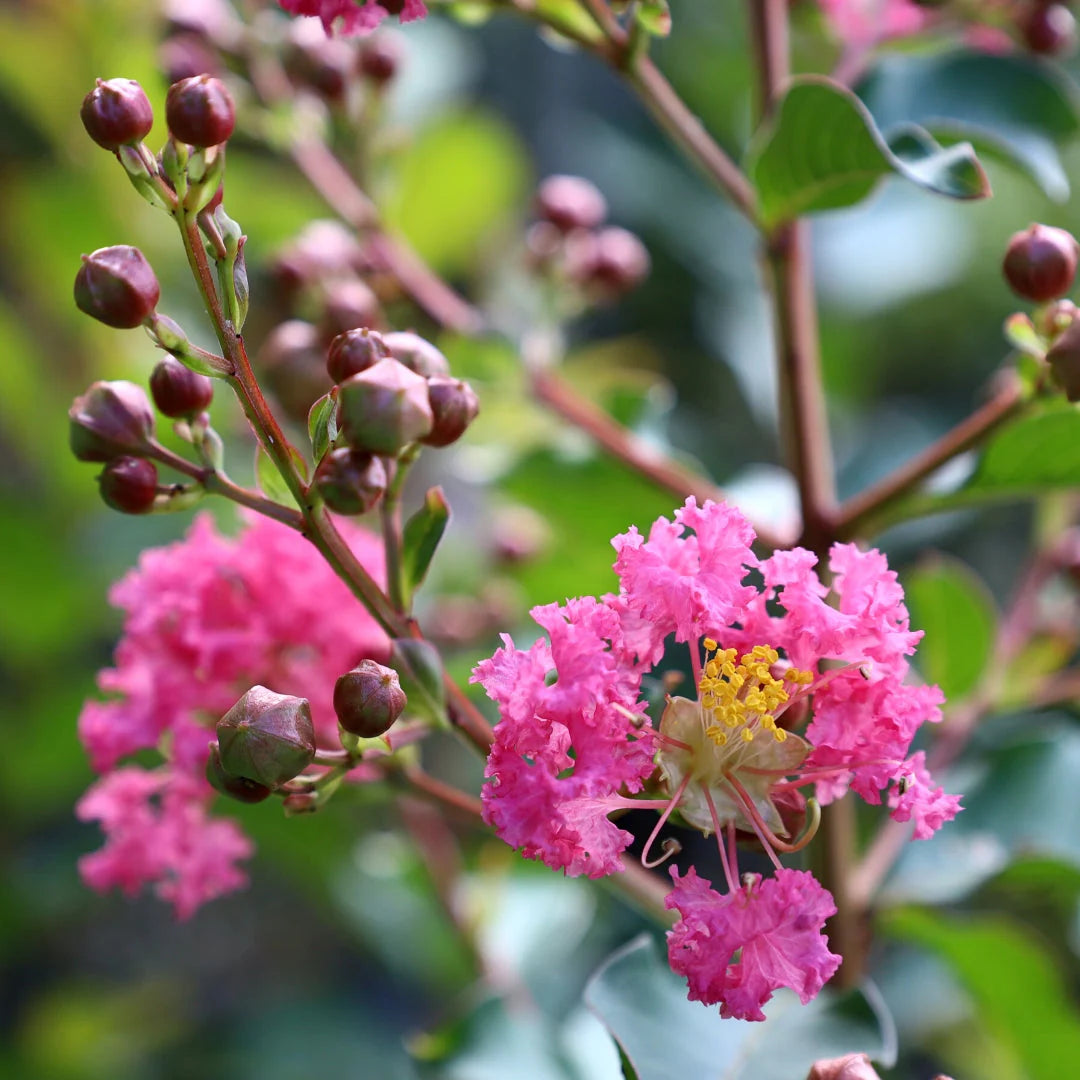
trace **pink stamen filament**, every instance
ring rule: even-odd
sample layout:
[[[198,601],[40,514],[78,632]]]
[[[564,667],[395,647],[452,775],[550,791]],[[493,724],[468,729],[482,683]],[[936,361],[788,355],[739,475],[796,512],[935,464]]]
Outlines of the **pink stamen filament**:
[[[733,867],[737,868],[736,829],[733,821],[729,821],[726,826],[727,836],[727,841],[729,858]]]
[[[649,863],[648,854],[658,834],[683,795],[689,782],[691,773],[687,773],[679,785],[671,799],[666,805],[656,825],[650,834],[644,846],[641,857],[642,866],[648,869],[657,866],[673,853],[670,849],[659,860]]]
[[[789,843],[776,836],[765,823],[751,797],[734,775],[727,773],[726,780],[735,791],[747,814],[759,839],[765,845],[778,869],[779,864],[772,850],[774,848],[785,853],[793,853],[803,849],[815,836],[820,819],[820,812],[816,802],[812,801],[814,815],[805,833],[793,843]]]
[[[768,856],[777,870],[783,869],[770,840],[775,841],[776,839],[767,828],[753,804],[748,798],[740,797],[752,827]],[[734,781],[736,792],[744,791],[737,781]],[[734,779],[728,776],[728,782]]]
[[[702,790],[709,808],[717,841],[717,845],[723,870],[729,891],[733,893],[737,891],[739,887],[737,879],[737,861],[734,857],[734,850],[730,862],[724,843],[723,834],[716,809],[707,785],[702,785]],[[780,868],[777,861],[777,868]]]
[[[683,750],[687,752],[693,752],[693,746],[659,731],[658,735],[661,742],[669,746]]]

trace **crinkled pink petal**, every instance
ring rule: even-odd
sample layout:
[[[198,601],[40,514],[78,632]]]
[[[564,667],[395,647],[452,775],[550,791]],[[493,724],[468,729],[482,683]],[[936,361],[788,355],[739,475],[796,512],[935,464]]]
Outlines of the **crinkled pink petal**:
[[[679,910],[681,918],[667,936],[671,968],[688,979],[690,999],[720,1006],[721,1017],[764,1021],[762,1007],[778,987],[793,988],[805,1005],[837,970],[842,958],[829,952],[821,927],[837,911],[830,895],[809,872],[781,869],[772,878],[721,897],[691,868],[683,878],[673,869],[674,888],[665,901],[667,907]]]
[[[284,0],[279,0],[280,7],[295,15],[320,17],[327,34],[332,34],[337,27],[344,36],[369,33],[378,27],[389,14],[388,10],[374,0]],[[427,10],[423,0],[405,0],[399,16],[400,22],[405,23],[426,17]]]
[[[933,786],[933,781],[925,766],[925,753],[919,750],[897,772],[897,783],[889,795],[888,801],[894,819],[901,822],[915,820],[915,839],[927,839],[947,821],[952,820],[962,809],[959,796],[947,795],[940,786]]]

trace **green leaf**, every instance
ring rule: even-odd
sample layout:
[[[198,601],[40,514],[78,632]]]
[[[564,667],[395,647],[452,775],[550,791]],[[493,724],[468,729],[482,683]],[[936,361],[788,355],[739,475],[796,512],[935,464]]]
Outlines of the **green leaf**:
[[[670,34],[672,25],[671,15],[668,0],[644,0],[636,9],[635,17],[637,22],[645,32],[652,36],[659,37],[666,37]]]
[[[406,522],[403,532],[403,564],[407,598],[422,583],[449,521],[450,509],[441,487],[436,486],[428,490],[423,506]]]
[[[317,400],[311,407],[308,417],[308,430],[312,448],[313,460],[318,463],[337,437],[337,395],[336,388]]]
[[[918,665],[927,681],[938,684],[949,700],[960,699],[976,687],[991,657],[996,630],[997,617],[993,601],[986,587],[970,568],[957,560],[935,557],[905,579],[905,592],[914,628],[924,630],[925,634],[916,654]]]
[[[937,133],[969,137],[982,152],[1002,157],[1026,171],[1053,199],[1064,200],[1070,191],[1058,149],[1080,130],[1077,89],[1058,67],[1019,55],[1003,55],[959,50],[930,56],[892,56],[880,60],[856,90],[883,129],[898,123],[918,123]]]
[[[881,921],[884,931],[894,937],[922,944],[947,960],[976,1002],[984,1022],[1014,1052],[1029,1080],[1060,1080],[1064,1062],[1080,1060],[1080,1023],[1061,971],[1033,934],[998,916],[951,918],[923,909],[907,909],[886,914]]]
[[[401,687],[408,700],[406,713],[442,725],[446,724],[446,702],[442,663],[437,649],[430,642],[409,638],[399,638],[391,641],[390,665],[398,672]]]
[[[279,503],[292,507],[298,507],[297,502],[273,460],[260,445],[256,454],[256,478],[259,489],[269,498]],[[294,448],[289,447],[290,456],[301,477],[306,479],[307,471],[306,464]]]
[[[908,125],[886,141],[866,107],[847,89],[822,77],[806,77],[793,81],[780,104],[775,119],[759,133],[751,147],[747,168],[758,193],[760,217],[768,228],[806,213],[849,206],[863,200],[885,176],[896,173],[933,192],[959,199],[983,198],[989,194],[988,181],[971,147],[965,143],[942,149],[923,129]]]
[[[1046,344],[1039,335],[1030,319],[1025,313],[1017,312],[1007,318],[1004,325],[1004,335],[1011,346],[1023,354],[1040,360],[1044,358],[1047,350]]]
[[[669,1080],[673,1077],[708,1077],[720,1080],[784,1080],[804,1076],[817,1058],[862,1051],[889,1066],[895,1058],[895,1034],[874,990],[835,995],[826,990],[807,1006],[801,1006],[794,994],[782,990],[765,1006],[766,1022],[749,1024],[720,1019],[718,1009],[689,1001],[684,981],[672,972],[651,936],[643,934],[613,954],[594,975],[585,988],[585,1001],[612,1033],[640,1080]]]
[[[1037,414],[1021,418],[1000,431],[987,445],[975,473],[963,490],[969,492],[1004,494],[1031,494],[1057,488],[1072,487],[1080,484],[1080,412],[1063,402],[1058,402]]]

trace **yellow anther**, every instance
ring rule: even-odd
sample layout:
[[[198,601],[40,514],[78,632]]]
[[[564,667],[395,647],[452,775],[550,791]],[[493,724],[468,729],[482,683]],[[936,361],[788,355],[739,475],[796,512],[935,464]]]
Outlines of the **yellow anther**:
[[[781,728],[778,728],[773,731],[773,736],[776,741],[780,743],[784,742],[787,738],[788,734],[786,730]]]
[[[706,734],[713,743],[719,746],[723,746],[727,743],[728,737],[727,733],[721,728],[715,725],[712,725],[706,729]]]
[[[743,728],[741,735],[743,742],[749,743],[753,741],[754,735],[752,731],[747,728]]]
[[[704,648],[708,652],[713,652],[717,650],[718,644],[714,639],[707,637],[703,641]]]

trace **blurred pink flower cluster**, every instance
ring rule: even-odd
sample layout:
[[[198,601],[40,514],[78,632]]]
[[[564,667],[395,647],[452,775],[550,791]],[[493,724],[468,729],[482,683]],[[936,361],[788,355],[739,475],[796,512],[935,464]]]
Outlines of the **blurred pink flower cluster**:
[[[959,800],[934,786],[911,742],[922,722],[940,720],[938,687],[907,683],[909,661],[922,634],[911,630],[901,587],[881,552],[836,544],[830,554],[831,590],[817,577],[815,555],[798,547],[760,560],[752,553],[753,529],[737,509],[690,498],[671,520],[659,518],[645,538],[634,528],[614,539],[619,593],[533,609],[532,616],[548,634],[523,651],[510,640],[473,673],[501,709],[483,792],[485,817],[508,843],[554,869],[596,877],[619,871],[631,836],[608,818],[614,810],[653,807],[663,812],[644,853],[675,808],[685,823],[715,836],[729,891],[721,896],[692,870],[677,881],[668,903],[683,916],[668,939],[671,965],[689,979],[691,998],[720,1005],[723,1015],[762,1020],[761,1007],[778,985],[792,986],[806,1002],[839,964],[819,932],[834,908],[830,896],[808,873],[782,868],[776,853],[797,851],[813,834],[792,840],[808,809],[799,789],[811,786],[823,805],[851,790],[876,805],[885,791],[894,819],[915,822],[915,835],[924,839],[958,812]],[[655,728],[641,699],[642,679],[661,662],[670,639],[689,645],[698,700],[670,696]],[[777,867],[774,879],[738,878],[736,834],[756,836]],[[665,798],[633,798],[648,785],[667,794]]]
[[[266,518],[250,518],[234,540],[218,534],[209,516],[199,516],[182,542],[144,552],[138,566],[114,586],[109,600],[125,613],[124,632],[115,654],[115,667],[101,671],[98,682],[108,699],[87,701],[79,720],[79,734],[96,772],[103,774],[77,805],[79,818],[98,821],[107,836],[104,848],[80,860],[83,879],[97,891],[117,887],[132,896],[149,884],[185,919],[203,902],[244,885],[245,876],[235,863],[251,854],[252,844],[232,821],[212,819],[206,811],[215,794],[203,775],[215,723],[252,684],[309,699],[319,745],[339,746],[332,696],[335,679],[363,658],[384,659],[389,645],[381,630],[309,542],[293,530]],[[382,573],[381,544],[365,532],[352,527],[343,533],[359,559],[378,579]],[[120,762],[145,750],[159,750],[166,762],[153,770]]]
[[[395,13],[403,24],[427,16],[427,9],[423,0],[383,0],[382,4],[373,0],[290,0],[279,0],[281,7],[292,14],[302,16],[316,16],[320,18],[327,33],[331,34],[336,29],[346,36],[369,33],[377,28],[385,18]]]

